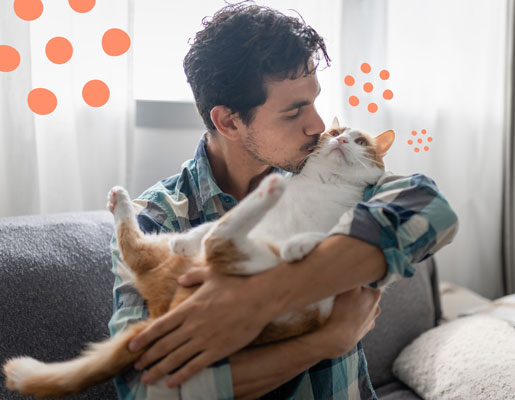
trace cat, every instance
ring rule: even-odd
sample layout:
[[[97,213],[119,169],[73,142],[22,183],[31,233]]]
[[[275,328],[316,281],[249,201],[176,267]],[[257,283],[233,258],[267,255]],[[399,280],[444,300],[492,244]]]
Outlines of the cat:
[[[336,117],[330,129],[321,135],[318,144],[308,157],[300,173],[289,178],[276,173],[268,175],[253,192],[217,221],[205,223],[184,233],[164,233],[157,235],[145,235],[139,230],[128,192],[120,187],[113,187],[108,196],[108,207],[114,214],[117,239],[123,259],[134,274],[136,288],[147,304],[149,318],[131,325],[113,337],[102,342],[93,344],[76,359],[58,363],[43,363],[28,357],[11,358],[3,366],[7,388],[25,395],[34,395],[40,398],[70,395],[114,377],[130,367],[146,349],[133,353],[128,350],[128,344],[132,338],[150,324],[152,320],[174,308],[194,292],[196,287],[181,287],[176,279],[193,266],[208,266],[223,274],[249,275],[260,273],[281,263],[299,261],[326,238],[343,213],[362,201],[366,186],[374,184],[384,172],[383,157],[394,141],[395,133],[389,130],[374,138],[357,130],[339,126]],[[268,325],[251,345],[262,344],[295,336],[316,329],[322,325],[331,313],[333,302],[332,296],[298,311],[281,316]]]

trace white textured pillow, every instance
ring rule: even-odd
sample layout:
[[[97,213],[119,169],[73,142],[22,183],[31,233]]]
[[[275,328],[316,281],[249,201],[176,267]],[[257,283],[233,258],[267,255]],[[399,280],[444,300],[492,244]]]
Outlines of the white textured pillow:
[[[488,316],[476,315],[458,319],[427,331],[415,340],[402,351],[393,364],[393,374],[410,387],[420,396],[426,400],[469,399],[480,400],[515,399],[515,329],[506,322]]]

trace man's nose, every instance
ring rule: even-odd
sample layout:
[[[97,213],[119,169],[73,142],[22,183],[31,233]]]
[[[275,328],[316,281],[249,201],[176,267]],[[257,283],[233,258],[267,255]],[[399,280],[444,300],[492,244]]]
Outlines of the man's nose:
[[[313,111],[311,117],[308,122],[308,126],[305,129],[305,134],[308,135],[315,135],[320,134],[325,131],[325,125],[322,119],[314,107],[313,106]]]

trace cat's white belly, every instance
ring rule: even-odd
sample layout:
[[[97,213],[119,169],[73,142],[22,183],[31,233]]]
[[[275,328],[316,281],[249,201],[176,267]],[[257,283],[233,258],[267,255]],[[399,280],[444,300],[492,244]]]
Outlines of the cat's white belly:
[[[249,233],[249,238],[264,240],[279,247],[283,243],[294,235],[307,232],[315,232],[328,233],[336,224],[344,213],[349,210],[357,203],[362,200],[364,188],[353,188],[348,186],[344,188],[333,185],[321,185],[307,189],[300,187],[292,181],[288,183],[287,189],[281,198],[267,213],[264,217]]]

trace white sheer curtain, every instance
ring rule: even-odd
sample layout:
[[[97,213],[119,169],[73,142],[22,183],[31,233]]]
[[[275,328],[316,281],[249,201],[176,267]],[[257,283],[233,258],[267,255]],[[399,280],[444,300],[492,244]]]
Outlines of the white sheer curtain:
[[[102,49],[102,36],[108,29],[115,28],[123,30],[132,38],[133,1],[111,0],[107,2],[97,2],[91,11],[84,13],[74,12],[67,2],[45,2],[42,16],[30,22],[22,20],[14,13],[12,0],[0,2],[0,45],[14,46],[21,56],[20,67],[10,72],[0,72],[0,216],[76,211],[104,208],[106,195],[111,185],[128,183],[128,176],[133,126],[132,71],[132,49],[119,56],[108,56]],[[27,105],[27,94],[34,88],[47,88],[57,96],[57,106],[51,114],[43,115],[34,114]],[[53,64],[45,56],[45,46],[50,39],[61,36],[67,39],[73,46],[73,56],[66,64]],[[101,80],[109,86],[110,98],[103,107],[90,107],[82,98],[82,88],[89,80]]]
[[[392,127],[396,133],[396,141],[385,160],[388,169],[401,174],[423,173],[434,179],[457,213],[460,221],[459,233],[453,243],[436,255],[441,279],[459,283],[489,297],[502,296],[501,235],[504,97],[506,86],[506,13],[509,0],[490,1],[486,0],[390,0],[382,2],[346,0],[343,4],[341,26],[341,64],[337,66],[342,76],[352,75],[357,79],[354,86],[343,86],[344,107],[342,113],[346,123],[377,134]],[[375,84],[373,93],[365,93],[361,86],[366,80]],[[376,75],[382,68],[390,71],[390,78],[384,82]],[[380,97],[383,89],[391,89],[395,97],[388,101]],[[348,98],[353,95],[360,95],[360,104],[356,107],[349,105]],[[372,100],[378,103],[378,112],[370,113],[365,106]],[[361,73],[360,66],[364,61],[373,68],[369,74]],[[414,151],[418,138],[423,140],[418,153]]]

